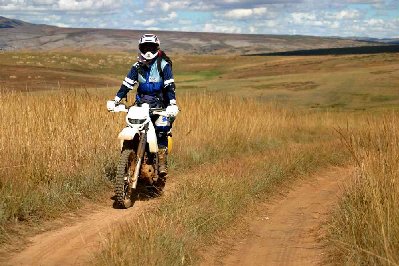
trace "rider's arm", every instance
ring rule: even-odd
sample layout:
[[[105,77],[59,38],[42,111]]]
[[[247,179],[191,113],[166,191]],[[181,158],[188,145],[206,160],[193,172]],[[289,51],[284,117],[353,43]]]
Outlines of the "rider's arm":
[[[115,97],[115,101],[119,102],[122,98],[126,97],[127,93],[131,90],[132,90],[134,86],[137,82],[138,78],[137,63],[133,65],[131,69],[128,73],[123,82],[120,88]]]
[[[172,104],[176,104],[175,87],[174,79],[171,66],[168,64],[166,64],[163,69],[164,80],[164,84],[163,93],[165,102],[169,105]]]

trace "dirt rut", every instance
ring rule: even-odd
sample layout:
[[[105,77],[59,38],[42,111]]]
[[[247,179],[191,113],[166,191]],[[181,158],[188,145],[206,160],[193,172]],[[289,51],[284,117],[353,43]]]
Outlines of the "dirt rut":
[[[229,253],[223,252],[223,256],[217,255],[208,255],[203,265],[223,264],[228,265],[312,265],[320,263],[323,256],[321,247],[317,240],[320,226],[331,206],[336,202],[340,184],[344,179],[349,177],[353,170],[348,168],[335,168],[301,183],[291,191],[284,198],[273,203],[267,203],[262,205],[263,214],[259,217],[253,217],[249,223],[249,232],[248,237],[235,244],[235,240],[230,240],[232,248]],[[91,264],[94,255],[99,249],[102,241],[106,238],[107,234],[122,222],[137,217],[142,213],[157,205],[157,200],[153,199],[149,201],[137,201],[132,209],[120,210],[104,207],[78,220],[75,224],[41,234],[30,239],[30,245],[20,253],[12,254],[6,261],[5,265],[86,265]]]
[[[304,182],[289,192],[287,196],[272,203],[265,203],[260,208],[261,216],[253,217],[249,221],[248,233],[244,239],[228,239],[223,241],[229,248],[217,251],[210,257],[206,257],[202,265],[314,265],[323,264],[324,255],[322,244],[318,240],[324,231],[321,226],[326,219],[328,213],[336,202],[340,191],[340,184],[350,177],[353,172],[353,168],[333,168],[316,176]]]
[[[64,227],[56,230],[40,234],[30,239],[30,245],[20,253],[14,254],[4,262],[7,265],[90,265],[93,259],[93,254],[99,250],[101,243],[105,238],[109,232],[123,222],[137,217],[145,211],[156,205],[157,200],[153,199],[149,201],[137,201],[132,208],[126,210],[116,209],[112,209],[112,207],[104,207],[95,211],[89,215],[82,218],[73,225]]]

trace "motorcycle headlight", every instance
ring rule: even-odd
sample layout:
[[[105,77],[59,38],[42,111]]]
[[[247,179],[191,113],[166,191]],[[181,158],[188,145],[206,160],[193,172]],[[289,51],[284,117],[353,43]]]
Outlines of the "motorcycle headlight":
[[[142,124],[147,120],[145,119],[136,119],[128,118],[129,123],[132,124]]]

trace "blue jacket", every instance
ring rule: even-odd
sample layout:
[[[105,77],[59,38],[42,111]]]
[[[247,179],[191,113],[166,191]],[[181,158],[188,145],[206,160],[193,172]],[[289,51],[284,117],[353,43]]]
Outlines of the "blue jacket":
[[[171,66],[166,60],[162,59],[161,63],[161,67],[163,74],[163,78],[158,70],[157,57],[148,65],[138,62],[133,65],[124,80],[117,94],[118,98],[124,98],[130,90],[132,90],[135,84],[139,83],[136,96],[136,101],[141,102],[142,99],[147,99],[152,97],[161,101],[164,106],[166,106],[176,101],[175,92],[175,85]]]

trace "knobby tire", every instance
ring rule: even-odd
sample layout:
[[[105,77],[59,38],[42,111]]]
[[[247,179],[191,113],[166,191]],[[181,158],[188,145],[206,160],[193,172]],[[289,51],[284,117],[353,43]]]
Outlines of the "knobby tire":
[[[127,183],[125,181],[125,175],[129,175],[129,171],[131,171],[132,166],[134,170],[136,159],[135,161],[136,155],[133,149],[126,149],[122,151],[119,162],[117,168],[116,178],[115,183],[115,196],[116,202],[119,207],[127,208],[131,207],[131,206],[135,199],[133,198],[135,194],[135,189],[132,189],[131,193],[132,194],[128,195],[127,187]],[[132,179],[132,174],[130,176],[128,180]]]

